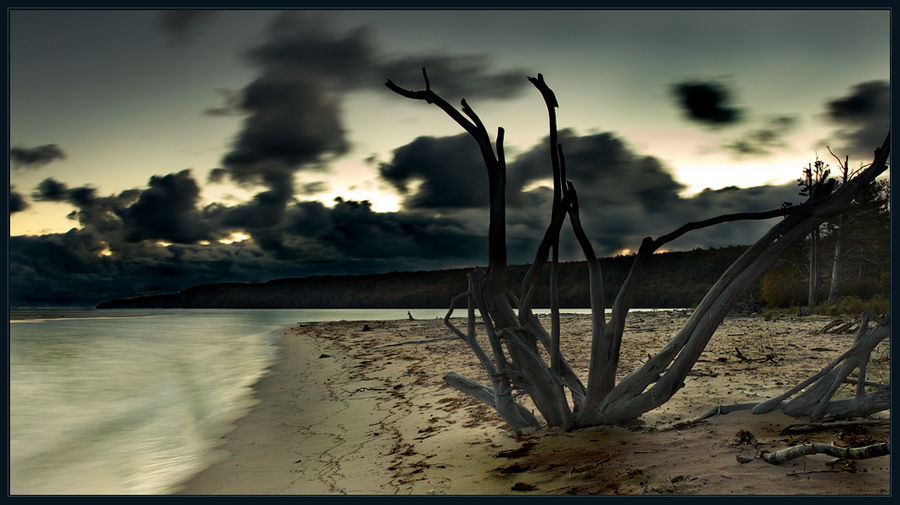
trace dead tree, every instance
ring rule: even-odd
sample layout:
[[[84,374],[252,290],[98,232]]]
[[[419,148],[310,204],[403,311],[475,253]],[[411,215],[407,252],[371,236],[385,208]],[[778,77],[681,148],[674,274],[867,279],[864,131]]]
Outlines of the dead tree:
[[[838,217],[834,232],[835,234],[835,243],[833,253],[833,259],[831,277],[827,301],[828,307],[833,307],[836,302],[839,283],[842,272],[843,249],[844,214],[842,213]],[[841,180],[840,183],[845,184],[850,176],[849,163],[849,156],[845,156],[843,163],[829,148],[829,152],[838,160],[839,164]]]
[[[801,188],[800,195],[812,198],[818,193],[826,191],[830,192],[837,180],[830,178],[830,171],[825,163],[817,159],[815,164],[809,164],[808,168],[803,169],[803,177],[797,181]],[[820,230],[817,225],[809,235],[809,266],[807,311],[812,312],[816,304],[817,294],[819,289],[820,273],[819,256]]]
[[[542,422],[515,398],[527,394],[547,425],[569,429],[630,421],[666,402],[679,388],[727,313],[790,245],[808,235],[829,218],[851,209],[854,194],[885,170],[890,136],[877,152],[873,165],[833,193],[819,190],[801,205],[762,212],[731,214],[688,224],[658,239],[645,238],[607,316],[601,281],[600,264],[581,225],[577,195],[573,184],[567,180],[563,150],[557,141],[556,115],[557,99],[540,74],[529,80],[543,96],[549,115],[549,157],[554,183],[554,197],[549,224],[517,296],[506,293],[506,248],[505,211],[506,164],[503,147],[504,130],[499,127],[495,146],[476,112],[463,100],[460,112],[433,91],[424,69],[425,90],[409,91],[388,80],[385,85],[396,94],[436,105],[476,139],[487,171],[490,201],[488,241],[489,255],[488,269],[469,273],[468,291],[454,298],[444,321],[455,334],[469,344],[491,380],[490,387],[451,372],[444,377],[449,385],[495,408],[513,431],[520,433],[539,428]],[[615,379],[626,318],[644,269],[654,252],[667,243],[691,231],[731,221],[768,219],[784,217],[726,270],[672,340],[646,362],[617,383]],[[587,383],[583,383],[560,353],[561,340],[556,292],[556,265],[560,233],[567,217],[588,265],[592,319],[592,339]],[[536,273],[550,261],[551,331],[547,332],[532,312]],[[466,299],[469,325],[464,332],[449,320],[457,303]],[[491,354],[476,339],[476,307],[480,311]]]

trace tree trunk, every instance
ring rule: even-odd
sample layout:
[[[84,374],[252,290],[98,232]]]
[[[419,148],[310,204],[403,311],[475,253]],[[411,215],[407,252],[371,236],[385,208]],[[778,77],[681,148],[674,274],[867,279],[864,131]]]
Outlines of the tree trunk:
[[[836,302],[840,278],[842,274],[843,243],[844,213],[838,217],[838,222],[836,230],[836,239],[834,248],[832,270],[828,299],[827,303],[829,307],[834,307]],[[841,168],[842,178],[842,184],[846,184],[849,174],[849,156],[845,156],[844,164]]]
[[[809,258],[808,300],[807,306],[811,314],[816,304],[816,296],[818,288],[818,253],[819,231],[817,226],[809,236],[810,247]]]
[[[843,228],[844,215],[842,213],[838,218],[838,222],[836,230],[836,239],[834,248],[832,270],[828,298],[827,302],[829,307],[834,307],[836,302],[841,273],[842,273],[842,258]]]

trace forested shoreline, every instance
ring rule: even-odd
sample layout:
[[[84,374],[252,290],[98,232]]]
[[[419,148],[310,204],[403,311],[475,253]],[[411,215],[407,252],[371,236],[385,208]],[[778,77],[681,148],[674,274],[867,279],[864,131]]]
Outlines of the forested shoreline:
[[[395,272],[363,275],[317,276],[275,279],[267,282],[217,283],[192,286],[177,292],[115,299],[99,304],[97,309],[175,308],[445,308],[454,296],[466,290],[468,268],[429,271]],[[746,250],[748,246],[729,247],[658,253],[654,255],[641,289],[637,291],[633,306],[643,308],[689,308],[697,305],[721,274]],[[860,259],[846,258],[840,296],[865,300],[877,297],[889,298],[890,254],[883,230],[871,231],[860,237],[853,237],[856,251],[866,250],[870,253]],[[809,244],[800,243],[786,255],[781,264],[750,289],[746,299],[735,309],[740,312],[755,312],[765,307],[787,307],[803,305],[806,299],[808,274],[804,275],[804,258]],[[560,306],[564,308],[584,308],[590,306],[586,262],[561,262],[559,270]],[[627,275],[633,261],[634,255],[620,255],[600,259],[605,296],[610,304]],[[508,287],[517,293],[528,265],[517,265],[509,268]],[[536,294],[536,306],[550,306],[545,291]],[[545,268],[539,275],[538,286],[549,285],[549,269]],[[822,255],[827,258],[831,243],[827,238],[821,243]],[[831,261],[823,261],[821,268],[825,278],[831,267]],[[828,283],[822,282],[820,288],[822,300],[827,294]]]
[[[446,270],[337,276],[319,276],[280,279],[259,283],[218,283],[194,286],[172,293],[111,300],[98,305],[97,309],[132,308],[406,308],[410,307],[433,308],[447,307],[454,296],[466,290],[468,268]],[[720,248],[656,254],[646,275],[644,288],[637,293],[634,306],[650,308],[684,308],[696,305],[722,272],[745,250],[746,245]],[[566,308],[590,307],[586,264],[581,261],[560,263],[560,306]],[[632,254],[600,259],[607,299],[611,300],[628,273],[633,259]],[[510,266],[509,288],[517,292],[528,265]],[[545,293],[537,293],[536,306],[550,306]],[[549,281],[549,268],[540,273],[538,285],[547,285]],[[755,296],[759,289],[755,286],[750,296]]]

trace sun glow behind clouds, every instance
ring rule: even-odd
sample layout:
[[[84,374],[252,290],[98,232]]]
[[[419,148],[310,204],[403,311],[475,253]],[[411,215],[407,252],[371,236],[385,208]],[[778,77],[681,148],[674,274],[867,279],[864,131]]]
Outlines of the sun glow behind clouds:
[[[681,197],[692,197],[706,189],[718,190],[728,186],[751,187],[766,185],[779,185],[793,182],[801,174],[804,163],[803,158],[797,157],[785,157],[769,163],[718,163],[693,162],[680,164],[674,171],[677,179],[687,186],[681,193]]]
[[[333,207],[336,198],[340,198],[346,201],[355,201],[359,202],[368,201],[371,205],[372,211],[381,213],[398,212],[401,208],[401,197],[395,194],[375,189],[349,189],[336,192],[331,192],[321,195],[316,199],[328,207]]]
[[[252,237],[244,233],[240,232],[233,232],[231,235],[225,238],[219,239],[218,243],[219,242],[223,244],[230,244],[243,241]]]

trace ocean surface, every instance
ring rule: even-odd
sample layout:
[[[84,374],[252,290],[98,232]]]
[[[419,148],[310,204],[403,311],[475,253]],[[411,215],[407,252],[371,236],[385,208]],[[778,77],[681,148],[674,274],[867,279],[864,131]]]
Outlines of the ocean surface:
[[[285,329],[298,323],[344,320],[384,320],[407,319],[407,309],[127,310],[32,310],[40,314],[77,313],[88,317],[9,321],[9,493],[14,494],[161,494],[208,465],[211,451],[233,421],[245,414],[253,404],[253,385],[277,359],[277,341]],[[408,309],[417,320],[443,317],[447,309]],[[108,317],[128,314],[141,317]]]
[[[204,309],[96,310],[35,310],[40,314],[77,313],[91,317],[26,320],[9,322],[9,464],[9,493],[14,495],[34,494],[94,495],[99,494],[163,494],[210,464],[211,451],[237,418],[245,415],[253,404],[253,386],[277,358],[277,342],[285,329],[298,323],[350,320],[406,320],[408,311],[417,319],[443,318],[447,309]],[[563,313],[590,311],[563,309]],[[136,317],[109,317],[128,314]]]

